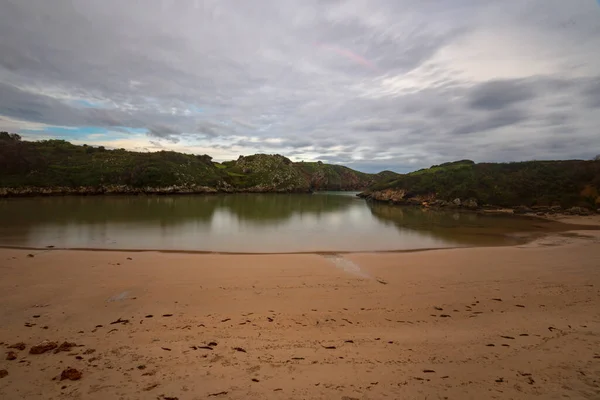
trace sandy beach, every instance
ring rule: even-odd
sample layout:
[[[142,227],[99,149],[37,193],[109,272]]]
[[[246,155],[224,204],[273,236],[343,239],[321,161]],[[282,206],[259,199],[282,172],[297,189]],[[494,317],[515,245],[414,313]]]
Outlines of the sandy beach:
[[[600,399],[600,231],[559,233],[523,246],[425,251],[408,253],[258,255],[180,254],[170,253],[0,249],[0,346],[0,399],[407,399]],[[53,350],[54,343],[44,343],[48,351],[32,355],[30,349],[44,341],[66,344]]]

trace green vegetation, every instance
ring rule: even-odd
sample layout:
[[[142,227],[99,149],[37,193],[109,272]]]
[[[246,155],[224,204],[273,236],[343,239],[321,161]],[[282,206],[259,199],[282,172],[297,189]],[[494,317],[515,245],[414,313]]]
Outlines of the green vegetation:
[[[375,182],[380,180],[376,175],[368,174],[356,171],[344,166],[338,165],[325,164],[321,162],[302,162],[294,164],[294,167],[299,170],[302,175],[310,182],[311,189],[318,190],[326,189],[331,190],[354,190],[369,186]],[[398,175],[392,172],[393,175]]]
[[[23,141],[18,135],[0,131],[0,188],[96,188],[110,186],[122,186],[130,188],[194,188],[203,187],[221,191],[262,191],[306,192],[310,190],[361,190],[382,179],[375,175],[362,173],[341,166],[318,163],[295,163],[283,156],[259,154],[221,163],[213,162],[209,155],[191,155],[168,151],[149,153],[132,152],[123,149],[109,150],[102,147],[80,146],[61,140],[48,140],[36,142]]]
[[[404,198],[432,196],[440,200],[451,201],[456,198],[465,199],[476,199],[479,204],[487,204],[510,207],[519,205],[532,206],[550,206],[555,205],[565,207],[575,206],[596,208],[600,207],[600,161],[569,160],[565,161],[535,161],[508,163],[475,163],[469,160],[463,160],[435,166],[430,168],[399,176],[394,179],[373,185],[368,192],[374,192],[390,189],[406,191]]]

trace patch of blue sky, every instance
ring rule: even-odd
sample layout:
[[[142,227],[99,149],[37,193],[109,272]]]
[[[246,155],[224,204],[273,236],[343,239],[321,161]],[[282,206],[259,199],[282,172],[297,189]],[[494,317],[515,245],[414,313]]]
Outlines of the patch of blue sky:
[[[147,131],[145,128],[116,127],[112,128],[93,126],[67,127],[55,126],[48,126],[41,129],[34,130],[32,129],[20,131],[25,135],[32,138],[39,137],[49,137],[66,140],[75,141],[87,141],[91,142],[112,140],[126,138],[133,136],[145,135]]]
[[[88,136],[94,134],[104,134],[108,132],[107,128],[90,126],[78,127],[49,126],[39,129],[30,129],[22,130],[21,133],[32,134],[37,134],[46,136],[49,135],[56,137],[63,138],[70,138],[75,139]]]
[[[117,126],[111,129],[113,129],[118,131],[139,135],[141,134],[145,134],[149,131],[145,128],[134,128],[122,126]]]
[[[188,104],[187,107],[188,110],[193,113],[199,114],[204,112],[204,109],[201,108],[193,104]]]

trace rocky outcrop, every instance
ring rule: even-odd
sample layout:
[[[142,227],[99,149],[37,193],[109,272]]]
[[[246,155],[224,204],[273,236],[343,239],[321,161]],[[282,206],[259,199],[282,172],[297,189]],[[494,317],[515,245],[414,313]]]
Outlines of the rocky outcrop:
[[[417,206],[428,208],[442,208],[471,210],[475,211],[480,210],[490,211],[497,210],[502,210],[504,213],[507,208],[490,205],[480,205],[477,200],[472,198],[466,199],[455,198],[450,201],[436,198],[435,194],[424,195],[413,195],[403,189],[383,189],[385,190],[367,191],[358,194],[358,197],[364,198],[370,201],[385,202],[396,205]],[[520,215],[536,215],[540,216],[557,214],[586,216],[591,215],[595,212],[584,207],[573,207],[565,209],[559,206],[539,206],[529,207],[522,205],[512,207],[512,213]],[[600,214],[600,208],[596,212]]]
[[[383,190],[362,192],[358,196],[369,200],[383,202],[400,205],[412,205],[425,207],[442,208],[461,208],[475,210],[479,208],[477,200],[472,198],[463,200],[456,198],[451,201],[448,201],[436,198],[435,194],[423,195],[415,195],[403,189],[387,189]]]
[[[209,193],[228,192],[228,187],[214,188],[194,185],[186,186],[148,187],[134,187],[122,185],[116,185],[114,186],[86,187],[32,187],[10,188],[0,188],[0,197],[19,197],[42,196],[84,195],[128,195],[151,194],[165,195],[168,194],[186,194]]]

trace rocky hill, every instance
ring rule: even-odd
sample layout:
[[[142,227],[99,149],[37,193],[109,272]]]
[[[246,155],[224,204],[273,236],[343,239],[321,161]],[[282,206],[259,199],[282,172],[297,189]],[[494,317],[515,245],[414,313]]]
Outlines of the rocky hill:
[[[533,210],[564,209],[576,207],[582,210],[597,210],[600,206],[600,161],[569,160],[565,161],[537,161],[506,163],[475,163],[469,160],[460,161],[433,166],[429,168],[398,176],[387,181],[377,183],[361,194],[361,197],[398,204],[408,204],[432,206],[469,208],[474,209],[485,205],[511,208],[518,207],[517,210]]]
[[[80,146],[61,140],[50,140],[35,142],[23,141],[18,135],[0,132],[0,196],[67,194],[156,193],[272,192],[307,192],[315,190],[361,190],[396,175],[393,171],[382,175],[362,173],[343,166],[304,162],[296,163],[280,155],[259,154],[248,156],[240,156],[237,160],[221,163],[213,162],[209,155],[191,155],[168,151],[149,153],[127,151],[123,149],[109,150],[102,147]]]

